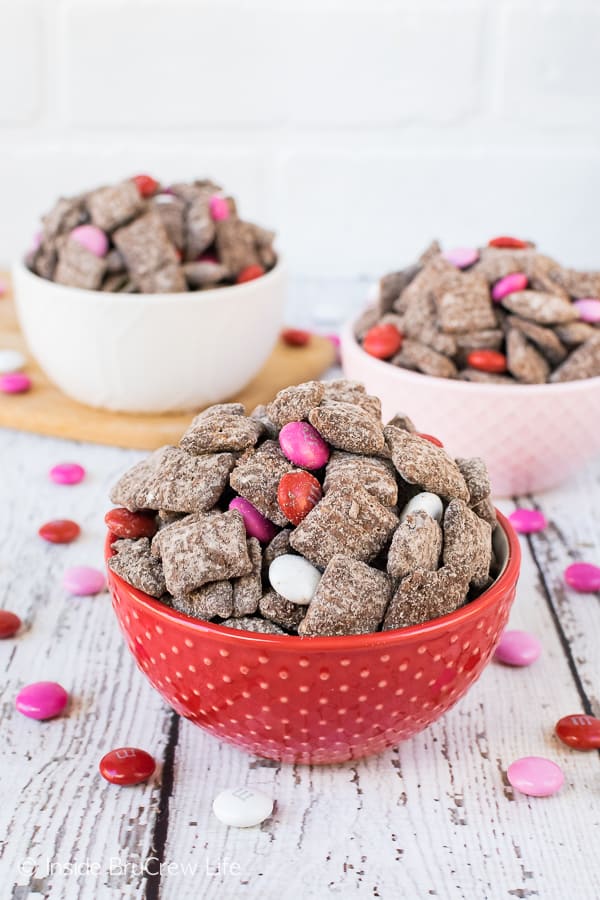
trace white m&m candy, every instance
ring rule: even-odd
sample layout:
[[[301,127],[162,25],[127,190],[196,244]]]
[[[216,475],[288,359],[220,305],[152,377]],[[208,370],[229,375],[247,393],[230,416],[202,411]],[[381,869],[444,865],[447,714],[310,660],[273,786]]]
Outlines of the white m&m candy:
[[[213,812],[220,821],[229,826],[244,828],[258,825],[271,815],[273,810],[273,800],[263,793],[246,787],[240,787],[235,789],[228,789],[221,792],[213,802]]]
[[[275,591],[290,602],[300,605],[308,605],[312,600],[321,578],[321,572],[303,557],[288,554],[284,554],[274,559],[269,568],[269,581]]]
[[[23,354],[16,350],[8,349],[0,349],[0,374],[6,374],[18,372],[24,368],[26,364],[26,360]]]
[[[443,505],[439,496],[430,492],[421,492],[410,499],[402,511],[399,521],[404,522],[407,516],[418,511],[424,511],[432,518],[439,522],[443,514]]]

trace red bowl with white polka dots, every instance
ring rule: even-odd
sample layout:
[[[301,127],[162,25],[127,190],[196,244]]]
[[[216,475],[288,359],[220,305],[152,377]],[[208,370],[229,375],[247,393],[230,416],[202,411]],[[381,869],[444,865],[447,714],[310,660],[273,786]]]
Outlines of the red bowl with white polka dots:
[[[184,616],[135,589],[109,570],[109,584],[118,621],[140,669],[172,708],[213,735],[260,756],[286,762],[309,763],[337,763],[377,753],[423,730],[452,707],[478,678],[491,657],[506,624],[515,593],[520,567],[519,541],[507,520],[499,513],[500,526],[495,533],[495,551],[504,568],[492,586],[476,600],[453,613],[420,626],[393,631],[343,637],[303,638],[241,632]],[[110,557],[110,535],[105,549]]]

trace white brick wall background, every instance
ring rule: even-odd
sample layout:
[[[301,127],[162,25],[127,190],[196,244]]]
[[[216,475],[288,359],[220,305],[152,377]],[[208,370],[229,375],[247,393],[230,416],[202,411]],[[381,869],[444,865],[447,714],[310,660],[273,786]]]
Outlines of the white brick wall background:
[[[600,267],[598,200],[600,196],[600,5],[596,2],[540,2],[392,0],[120,0],[0,0],[0,262],[8,262],[26,246],[37,218],[57,196],[146,170],[165,180],[211,175],[239,197],[242,213],[276,229],[293,272],[300,275],[373,276],[407,262],[435,235],[450,245],[478,243],[499,232],[534,237],[545,250],[572,264]]]

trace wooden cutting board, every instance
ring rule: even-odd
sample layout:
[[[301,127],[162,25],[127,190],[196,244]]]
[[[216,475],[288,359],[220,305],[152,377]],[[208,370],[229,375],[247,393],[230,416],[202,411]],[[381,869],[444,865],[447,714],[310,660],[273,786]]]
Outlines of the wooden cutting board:
[[[14,349],[23,352],[29,360],[26,371],[34,385],[29,393],[13,395],[0,394],[0,426],[46,435],[120,447],[151,450],[168,443],[176,443],[191,420],[193,412],[160,415],[116,413],[94,409],[80,404],[64,395],[45,375],[29,354],[18,325],[13,301],[10,292],[0,299],[0,349]],[[308,346],[299,348],[290,347],[279,341],[262,369],[249,385],[231,400],[243,403],[249,412],[257,405],[270,401],[278,391],[287,386],[318,378],[334,363],[335,353],[332,343],[327,339],[313,335]]]

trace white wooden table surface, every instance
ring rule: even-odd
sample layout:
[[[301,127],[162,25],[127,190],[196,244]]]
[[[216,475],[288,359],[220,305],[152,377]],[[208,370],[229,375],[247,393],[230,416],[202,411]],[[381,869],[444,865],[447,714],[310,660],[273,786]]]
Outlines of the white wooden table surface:
[[[1,642],[0,898],[83,898],[122,898],[290,900],[333,897],[437,898],[572,898],[595,900],[600,896],[600,754],[578,753],[560,744],[553,735],[554,724],[562,715],[584,711],[600,716],[600,597],[573,593],[564,587],[562,569],[577,558],[600,563],[600,461],[560,490],[519,501],[541,507],[550,521],[548,530],[523,541],[523,571],[510,625],[534,632],[543,642],[543,654],[533,667],[517,670],[491,663],[460,704],[427,731],[380,756],[357,763],[320,768],[282,765],[252,757],[222,743],[174,714],[146,682],[122,640],[107,594],[77,600],[61,589],[62,572],[71,564],[102,565],[103,519],[110,483],[143,454],[0,431],[0,605],[18,613],[26,624],[18,639]],[[290,322],[328,329],[340,314],[358,306],[365,285],[319,282],[294,286]],[[260,827],[246,830],[226,829],[211,813],[212,799],[221,788],[240,784],[258,787],[276,798],[275,815]],[[558,796],[537,800],[514,794],[505,777],[508,764],[522,755],[545,755],[562,765],[567,780]],[[120,789],[101,780],[96,767],[105,751],[126,744],[146,748],[160,761],[156,775],[147,785]],[[14,710],[14,696],[23,685],[36,680],[59,680],[73,696],[68,715],[45,724],[29,720]],[[72,517],[82,525],[82,538],[68,546],[47,545],[36,536],[39,524],[57,517]],[[51,484],[46,472],[53,463],[71,459],[84,463],[89,475],[82,484],[68,489]],[[502,500],[499,507],[509,512],[515,503]]]

